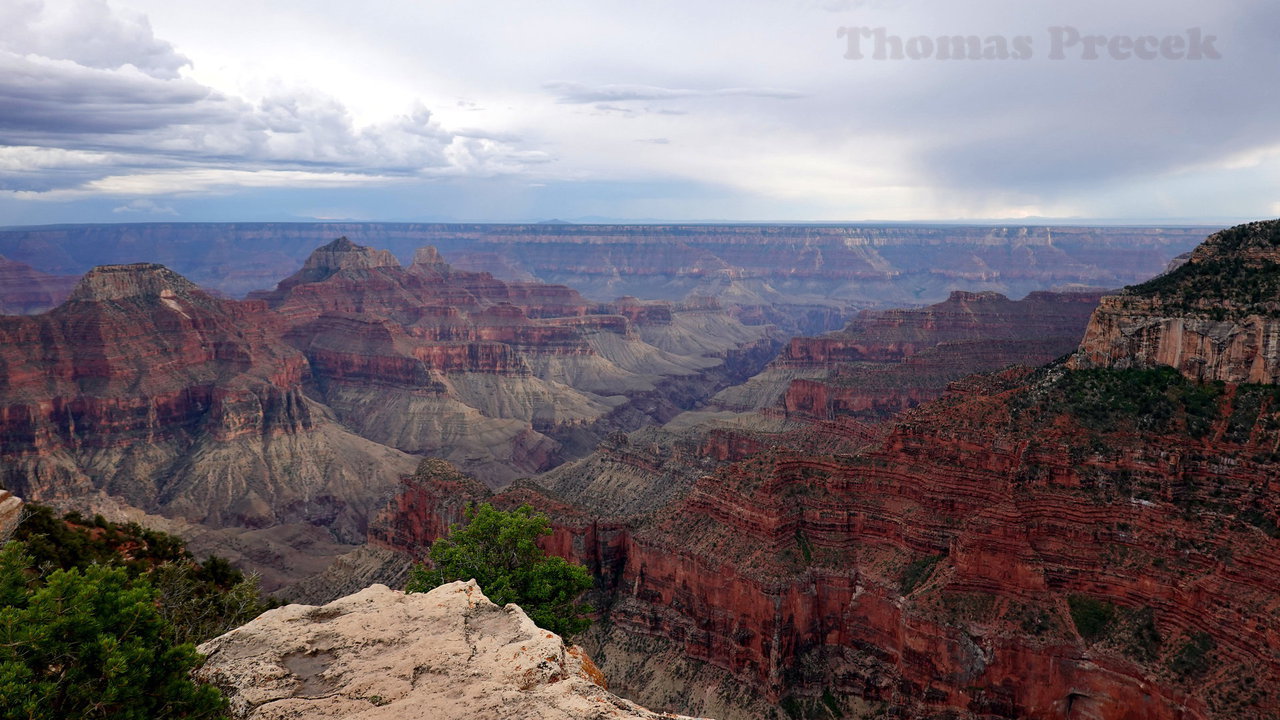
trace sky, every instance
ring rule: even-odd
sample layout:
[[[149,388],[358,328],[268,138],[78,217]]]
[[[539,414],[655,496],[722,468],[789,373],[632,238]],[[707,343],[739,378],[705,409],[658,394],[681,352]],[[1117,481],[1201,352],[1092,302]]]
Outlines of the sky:
[[[748,0],[364,0],[218,0],[3,0],[0,4],[0,225],[96,222],[379,220],[524,222],[542,220],[809,222],[1061,219],[1212,223],[1280,216],[1280,4],[1270,0]]]

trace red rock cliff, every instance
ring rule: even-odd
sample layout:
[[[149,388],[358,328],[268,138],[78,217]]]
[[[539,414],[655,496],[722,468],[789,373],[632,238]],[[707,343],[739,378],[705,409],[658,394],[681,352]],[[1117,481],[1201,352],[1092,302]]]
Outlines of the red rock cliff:
[[[1248,224],[1216,234],[1195,250],[1187,261],[1159,278],[1106,299],[1093,316],[1087,334],[1073,362],[1073,367],[1133,367],[1172,366],[1192,379],[1255,383],[1280,383],[1280,263],[1280,220]]]
[[[842,331],[813,338],[794,338],[765,374],[808,373],[820,369],[821,375],[797,378],[789,383],[780,403],[789,414],[823,420],[847,417],[877,421],[940,396],[948,383],[971,373],[991,371],[1016,364],[1039,365],[1075,350],[1101,294],[1036,292],[1017,302],[993,292],[973,293],[956,291],[945,302],[923,308],[885,311],[864,311]]]
[[[363,509],[376,499],[378,486],[393,479],[406,460],[393,451],[378,449],[335,428],[301,390],[310,368],[304,356],[278,339],[263,303],[227,301],[211,297],[180,276],[157,264],[104,266],[87,273],[64,304],[44,315],[0,318],[0,451],[4,458],[0,484],[34,501],[59,501],[103,491],[137,507],[219,525],[260,526],[302,520],[324,525],[351,539],[363,534]],[[360,488],[351,484],[357,474],[364,475]],[[387,463],[368,473],[369,462]],[[339,448],[349,455],[333,458]]]

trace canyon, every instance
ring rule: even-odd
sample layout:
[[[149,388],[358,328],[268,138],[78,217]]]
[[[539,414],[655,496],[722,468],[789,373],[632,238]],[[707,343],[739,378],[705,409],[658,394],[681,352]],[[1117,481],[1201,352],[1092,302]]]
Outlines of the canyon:
[[[816,337],[794,337],[762,372],[711,397],[702,408],[682,413],[663,425],[605,439],[590,456],[564,464],[536,477],[538,484],[579,508],[636,514],[652,511],[718,467],[773,447],[805,453],[851,453],[866,448],[889,430],[886,422],[902,411],[941,396],[950,383],[975,372],[994,371],[1016,364],[1039,365],[1074,351],[1100,296],[1096,293],[1033,293],[1018,302],[992,292],[974,293],[956,291],[947,301],[922,308],[860,312],[843,330]]]
[[[275,291],[254,293],[282,323],[282,337],[308,359],[311,391],[361,436],[408,453],[442,456],[496,487],[589,452],[604,435],[665,420],[758,369],[776,352],[778,341],[769,326],[747,326],[725,315],[713,301],[696,306],[622,298],[611,303],[590,303],[568,287],[535,283],[504,283],[487,274],[453,270],[432,247],[420,250],[406,269],[392,255],[340,239],[317,250],[297,273],[282,281]]]
[[[944,394],[825,451],[830,421],[792,429],[809,438],[797,444],[762,442],[753,430],[735,434],[732,423],[682,436],[682,443],[646,430],[606,442],[594,463],[626,467],[612,503],[598,498],[607,488],[557,477],[564,468],[495,493],[445,467],[423,465],[371,526],[370,542],[418,557],[469,502],[487,501],[506,508],[528,503],[550,515],[555,529],[545,548],[587,565],[597,577],[598,620],[586,644],[621,694],[652,707],[725,718],[810,717],[1198,719],[1273,717],[1280,706],[1279,529],[1275,495],[1280,474],[1280,395],[1267,374],[1278,358],[1268,335],[1279,221],[1237,228],[1211,237],[1186,263],[1163,277],[1102,300],[1074,354],[1039,367],[1014,367],[952,381]],[[855,352],[852,345],[802,342],[796,358]]]
[[[772,327],[742,325],[711,301],[689,304],[619,299],[611,303],[588,302],[570,288],[536,283],[504,283],[487,274],[453,270],[432,247],[421,248],[407,268],[390,255],[342,238],[315,250],[295,274],[242,302],[213,295],[163,265],[148,263],[97,266],[82,277],[62,304],[45,314],[0,316],[0,485],[25,499],[156,523],[190,538],[194,550],[219,552],[261,571],[269,589],[292,582],[365,539],[367,522],[424,454],[445,457],[497,487],[590,451],[602,436],[668,419],[713,393],[758,371],[779,347]]]
[[[67,227],[0,232],[0,250],[57,274],[85,273],[57,307],[41,314],[0,316],[0,485],[18,497],[147,522],[262,573],[264,586],[320,606],[377,581],[392,584],[475,502],[536,506],[555,523],[545,548],[591,568],[598,621],[583,642],[620,694],[654,709],[724,718],[810,717],[1186,719],[1271,716],[1280,705],[1274,478],[1280,478],[1280,397],[1275,394],[1275,223],[1220,232],[1159,278],[1112,295],[1099,290],[1151,277],[1204,232],[1186,228],[400,226],[373,224]],[[197,268],[210,290],[156,262],[79,267],[81,247],[98,259],[132,259],[139,251]],[[329,681],[289,671],[288,684]],[[360,243],[381,233],[386,251]]]

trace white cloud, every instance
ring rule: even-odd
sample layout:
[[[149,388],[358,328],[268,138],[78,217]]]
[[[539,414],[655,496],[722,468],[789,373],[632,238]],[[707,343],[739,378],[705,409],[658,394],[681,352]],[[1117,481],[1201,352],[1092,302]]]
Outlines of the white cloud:
[[[116,175],[95,179],[81,186],[38,193],[30,192],[13,193],[23,199],[63,200],[94,195],[125,196],[179,196],[221,191],[233,188],[321,188],[393,183],[403,181],[397,178],[364,174],[321,172],[186,168],[174,170],[141,172],[127,175]]]
[[[120,156],[108,153],[57,148],[25,146],[0,147],[0,173],[26,170],[30,171],[72,167],[81,167],[99,165],[109,165],[120,161]]]
[[[56,191],[124,194],[185,192],[229,185],[258,187],[296,182],[302,187],[343,185],[398,176],[485,176],[520,172],[526,165],[546,162],[547,154],[521,146],[519,137],[479,132],[474,136],[447,130],[422,103],[406,98],[407,113],[357,128],[347,107],[335,97],[307,88],[281,88],[256,102],[223,94],[175,72],[188,61],[153,36],[145,18],[119,19],[101,1],[79,0],[59,6],[29,1],[6,7],[0,21],[9,21],[0,34],[0,190],[18,191],[25,198]],[[86,40],[85,33],[94,26],[103,32]],[[169,183],[180,176],[192,183],[187,185]]]
[[[114,12],[104,0],[66,0],[62,2],[42,2],[38,0],[6,0],[5,6],[0,8],[0,48],[19,55],[30,54],[52,59],[72,61],[79,65],[99,69],[121,69],[129,65],[153,77],[168,79],[176,78],[180,69],[191,61],[177,52],[172,45],[155,38],[146,16]]]
[[[140,198],[123,205],[113,208],[113,212],[119,214],[126,214],[139,213],[149,215],[160,215],[177,216],[179,213],[170,206],[157,204],[156,202],[147,198]]]

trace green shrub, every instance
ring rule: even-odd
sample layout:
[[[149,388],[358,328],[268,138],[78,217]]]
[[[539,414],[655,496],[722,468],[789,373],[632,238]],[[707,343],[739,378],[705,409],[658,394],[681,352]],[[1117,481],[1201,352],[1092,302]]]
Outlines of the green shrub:
[[[83,569],[96,565],[119,567],[131,578],[145,577],[156,593],[159,611],[166,621],[175,642],[199,643],[246,623],[279,602],[261,595],[256,577],[247,577],[223,558],[211,556],[199,564],[187,549],[183,538],[142,527],[135,523],[113,523],[99,515],[90,520],[73,511],[60,518],[47,506],[29,504],[24,508],[25,514],[14,534],[14,539],[24,543],[25,553],[39,571]]]
[[[1155,432],[1169,432],[1178,429],[1179,420],[1184,423],[1188,433],[1197,438],[1205,436],[1211,429],[1225,385],[1219,382],[1197,384],[1185,378],[1173,368],[1161,367],[1148,369],[1122,369],[1100,368],[1065,372],[1056,380],[1042,406],[1049,411],[1070,414],[1086,427],[1101,432],[1134,429]]]
[[[1201,632],[1197,632],[1190,637],[1179,649],[1170,661],[1170,668],[1175,674],[1184,679],[1193,679],[1206,673],[1209,668],[1208,654],[1217,646],[1211,635]]]
[[[900,582],[901,593],[905,596],[909,594],[929,578],[936,564],[946,556],[939,554],[918,559],[908,564],[904,570]]]
[[[125,720],[150,720],[154,718],[224,718],[226,703],[215,688],[194,683],[188,674],[201,660],[192,643],[174,643],[171,630],[156,607],[156,593],[145,578],[131,578],[124,568],[91,564],[84,568],[58,569],[40,579],[22,543],[12,541],[0,553],[0,657],[0,720],[64,720],[74,718],[109,718]]]
[[[1096,641],[1105,635],[1116,616],[1116,609],[1114,605],[1106,601],[1083,595],[1072,594],[1068,598],[1068,602],[1072,619],[1080,636],[1089,642]]]
[[[1209,243],[1215,250],[1214,255],[1195,263],[1187,263],[1172,271],[1146,282],[1126,289],[1127,294],[1158,298],[1168,306],[1219,320],[1233,319],[1254,313],[1274,316],[1279,308],[1277,301],[1280,296],[1280,265],[1265,257],[1248,257],[1247,249],[1258,249],[1271,252],[1280,244],[1280,222],[1266,221],[1233,227],[1211,236]]]
[[[1145,607],[1125,613],[1130,636],[1126,648],[1129,655],[1137,660],[1149,662],[1154,660],[1158,657],[1162,639],[1155,621],[1154,610]]]
[[[547,517],[525,505],[511,512],[499,511],[486,502],[477,509],[468,510],[466,524],[451,527],[449,535],[434,542],[430,551],[433,567],[416,566],[411,572],[406,592],[423,592],[448,582],[473,579],[495,604],[517,603],[538,626],[569,638],[591,625],[587,615],[592,609],[576,600],[594,584],[587,569],[558,557],[548,557],[536,544],[537,537],[552,534]]]

